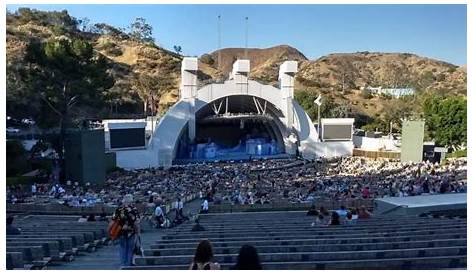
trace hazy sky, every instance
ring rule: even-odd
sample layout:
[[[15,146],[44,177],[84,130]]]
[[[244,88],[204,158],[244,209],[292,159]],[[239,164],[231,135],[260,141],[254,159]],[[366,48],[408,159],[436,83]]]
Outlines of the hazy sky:
[[[222,47],[243,47],[245,43],[245,16],[249,16],[249,30],[248,41],[249,47],[268,47],[281,44],[286,44],[296,47],[312,60],[323,55],[336,52],[374,51],[387,52],[408,52],[439,59],[460,65],[467,63],[467,22],[465,5],[117,5],[55,5],[21,5],[44,10],[68,10],[71,15],[78,18],[87,17],[94,23],[104,22],[115,26],[126,27],[137,17],[144,17],[154,27],[154,36],[158,44],[170,49],[175,45],[180,45],[185,55],[198,55],[215,50],[217,46],[217,16],[222,15]],[[14,12],[19,5],[8,5],[7,9]]]

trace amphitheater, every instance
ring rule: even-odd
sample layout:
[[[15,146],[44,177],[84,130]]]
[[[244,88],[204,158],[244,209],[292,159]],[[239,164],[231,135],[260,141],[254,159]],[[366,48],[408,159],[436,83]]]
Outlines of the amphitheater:
[[[119,263],[118,242],[110,240],[107,230],[108,221],[78,222],[79,217],[92,213],[96,215],[105,213],[109,219],[114,208],[94,207],[69,208],[57,205],[7,205],[7,214],[15,217],[14,225],[22,230],[20,235],[6,235],[6,269],[97,270],[101,269],[152,270],[187,269],[192,261],[196,247],[202,239],[211,240],[214,251],[214,261],[219,263],[223,269],[230,269],[235,263],[240,247],[246,244],[256,246],[263,268],[267,270],[297,270],[370,269],[386,270],[413,269],[467,269],[467,203],[465,194],[448,194],[390,199],[367,199],[363,201],[374,214],[371,218],[354,223],[331,226],[311,226],[316,217],[306,215],[310,204],[219,206],[211,203],[209,214],[199,214],[201,201],[195,193],[185,198],[185,213],[190,220],[174,228],[154,229],[146,219],[141,224],[142,254],[135,256],[133,266],[121,267]],[[286,61],[279,68],[279,88],[249,80],[250,64],[249,60],[236,60],[230,78],[224,82],[198,86],[198,63],[196,58],[183,58],[180,99],[161,119],[152,123],[151,137],[144,146],[114,149],[113,130],[126,129],[121,141],[134,138],[135,129],[149,127],[148,121],[125,121],[111,120],[105,122],[105,146],[116,153],[118,166],[127,169],[168,167],[180,161],[204,161],[225,160],[230,162],[249,158],[299,158],[298,167],[318,163],[314,159],[350,155],[354,146],[351,139],[353,118],[327,122],[333,138],[322,138],[308,115],[293,98],[294,76],[297,70],[297,62]],[[341,205],[354,208],[361,205],[361,201],[343,202],[339,200],[316,204],[335,211]],[[197,217],[205,230],[197,232],[190,231]],[[172,219],[173,212],[167,204],[164,211]]]
[[[117,166],[128,169],[155,167],[168,167],[180,161],[199,160],[245,159],[249,157],[292,157],[298,154],[308,159],[351,155],[353,147],[352,136],[354,119],[325,119],[325,123],[332,124],[332,128],[327,127],[326,136],[332,135],[332,139],[327,142],[323,141],[312,120],[294,98],[294,79],[298,66],[297,61],[285,61],[279,68],[279,87],[264,84],[249,79],[250,67],[250,60],[236,60],[227,81],[200,84],[198,80],[199,71],[197,58],[185,57],[182,62],[180,92],[179,100],[161,117],[157,121],[116,119],[103,121],[105,132],[105,145],[108,150],[115,153]],[[143,132],[146,128],[151,137],[144,143],[130,141],[137,139],[143,140]]]

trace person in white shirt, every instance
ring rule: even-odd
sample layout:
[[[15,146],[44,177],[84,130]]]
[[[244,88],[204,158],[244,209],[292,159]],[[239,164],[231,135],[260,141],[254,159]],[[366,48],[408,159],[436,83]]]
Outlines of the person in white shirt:
[[[162,209],[161,208],[159,203],[156,208],[154,213],[156,221],[157,221],[157,228],[162,227],[162,226],[164,222],[164,214]]]
[[[185,217],[183,215],[183,206],[184,208],[183,202],[182,202],[180,197],[178,197],[177,201],[175,203],[174,207],[176,211],[176,216],[179,217],[177,216],[181,217]]]
[[[31,185],[31,192],[33,196],[35,196],[37,192],[37,188],[36,183],[33,183],[32,187]]]
[[[202,204],[202,209],[201,213],[208,213],[209,205],[208,206],[208,201],[206,198]]]
[[[58,189],[57,190],[57,185],[53,185],[49,193],[49,195],[53,196],[54,195],[57,193]]]

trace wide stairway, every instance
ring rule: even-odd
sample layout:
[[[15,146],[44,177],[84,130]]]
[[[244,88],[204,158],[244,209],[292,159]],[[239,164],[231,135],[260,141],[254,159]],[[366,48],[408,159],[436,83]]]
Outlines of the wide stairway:
[[[22,230],[21,235],[6,235],[6,255],[7,269],[45,269],[52,265],[64,264],[73,260],[76,256],[88,254],[95,251],[108,243],[107,226],[107,222],[87,222],[83,223],[77,222],[78,216],[51,216],[29,215],[17,217],[14,224]]]
[[[214,250],[214,260],[220,263],[223,269],[228,269],[235,263],[240,247],[245,244],[250,244],[257,248],[264,269],[452,269],[467,268],[467,224],[465,218],[441,218],[409,216],[388,216],[374,217],[368,220],[358,220],[358,224],[326,227],[310,226],[316,217],[306,216],[305,212],[263,212],[261,213],[231,213],[200,215],[200,223],[207,230],[199,232],[191,232],[192,222],[187,223],[168,231],[158,240],[145,249],[145,256],[135,257],[135,266],[122,268],[127,269],[187,269],[192,261],[196,247],[200,240],[207,239],[212,242]]]

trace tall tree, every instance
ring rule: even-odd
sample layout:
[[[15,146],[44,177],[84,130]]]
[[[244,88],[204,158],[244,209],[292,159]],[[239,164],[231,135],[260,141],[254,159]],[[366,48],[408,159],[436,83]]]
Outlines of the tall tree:
[[[140,18],[136,18],[134,22],[130,25],[130,33],[129,33],[132,38],[138,41],[145,42],[153,43],[154,39],[152,35],[153,33],[153,27],[149,24],[148,24],[144,18],[138,17]]]
[[[438,144],[449,147],[456,148],[466,144],[467,140],[467,101],[465,97],[459,96],[451,96],[446,98],[442,98],[437,96],[433,96],[425,100],[423,107],[424,115],[429,137],[434,138]]]
[[[51,110],[43,112],[40,118],[47,117],[59,126],[58,152],[61,168],[61,179],[64,179],[64,141],[66,129],[71,126],[71,110],[75,107],[87,104],[97,105],[101,102],[104,91],[112,86],[114,81],[107,71],[108,67],[105,58],[101,55],[96,56],[91,45],[85,41],[78,39],[54,39],[44,42],[33,42],[28,45],[25,60],[29,63],[28,84],[32,97],[38,96],[43,103],[43,109]]]
[[[182,47],[177,45],[173,45],[175,46],[173,47],[175,52],[180,55],[182,51]]]
[[[137,92],[139,96],[143,102],[143,111],[145,118],[148,114],[148,107],[151,107],[152,115],[156,115],[157,106],[164,91],[164,87],[169,83],[164,77],[145,73],[139,73],[135,78],[133,82],[133,87]]]

